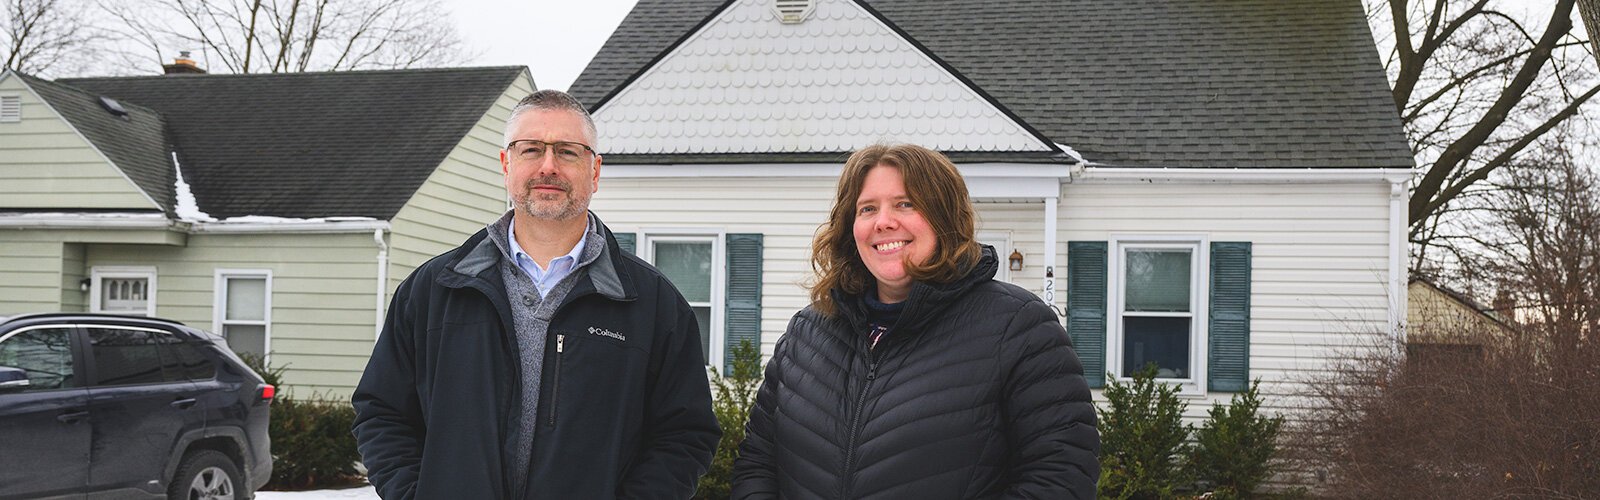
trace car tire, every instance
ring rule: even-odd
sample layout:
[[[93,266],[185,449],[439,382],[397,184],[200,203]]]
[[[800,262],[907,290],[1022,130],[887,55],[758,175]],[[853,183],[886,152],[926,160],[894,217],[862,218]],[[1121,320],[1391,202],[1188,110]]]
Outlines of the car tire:
[[[213,450],[197,450],[186,454],[169,485],[168,492],[168,500],[243,500],[248,498],[243,487],[243,481],[237,465],[224,454]]]

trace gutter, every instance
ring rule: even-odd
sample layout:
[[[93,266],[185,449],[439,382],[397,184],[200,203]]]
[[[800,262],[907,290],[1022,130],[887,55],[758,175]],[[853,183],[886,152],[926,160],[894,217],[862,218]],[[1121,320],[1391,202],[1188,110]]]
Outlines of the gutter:
[[[51,214],[0,215],[0,228],[27,229],[86,229],[109,230],[167,230],[186,231],[190,229],[190,224],[171,220],[160,214],[83,214],[49,213]]]

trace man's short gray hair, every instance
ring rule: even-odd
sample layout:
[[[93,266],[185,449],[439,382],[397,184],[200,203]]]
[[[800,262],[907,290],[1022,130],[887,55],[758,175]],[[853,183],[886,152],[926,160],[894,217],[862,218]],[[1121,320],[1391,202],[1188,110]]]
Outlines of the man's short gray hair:
[[[597,130],[589,113],[583,104],[569,94],[558,90],[547,89],[536,92],[522,99],[513,109],[507,121],[507,125],[505,129],[503,147],[511,142],[511,124],[522,114],[531,110],[562,110],[575,113],[582,117],[589,135],[594,141],[598,141]],[[589,147],[598,147],[594,143]]]

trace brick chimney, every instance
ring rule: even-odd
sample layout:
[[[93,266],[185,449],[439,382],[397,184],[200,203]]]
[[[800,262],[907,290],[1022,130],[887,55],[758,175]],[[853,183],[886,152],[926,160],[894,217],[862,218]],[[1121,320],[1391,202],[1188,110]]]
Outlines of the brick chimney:
[[[208,73],[203,69],[199,68],[196,64],[190,57],[190,51],[181,51],[179,56],[170,64],[163,65],[164,73],[168,75],[199,74],[203,74]]]

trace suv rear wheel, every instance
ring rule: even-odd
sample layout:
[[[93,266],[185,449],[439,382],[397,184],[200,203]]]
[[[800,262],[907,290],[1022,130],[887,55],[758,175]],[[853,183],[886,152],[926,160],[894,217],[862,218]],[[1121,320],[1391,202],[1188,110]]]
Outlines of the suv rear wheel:
[[[238,467],[225,455],[213,450],[199,450],[187,453],[169,486],[169,500],[227,500],[244,499],[238,493],[243,492],[242,482]]]

